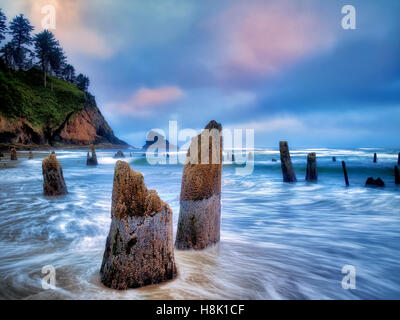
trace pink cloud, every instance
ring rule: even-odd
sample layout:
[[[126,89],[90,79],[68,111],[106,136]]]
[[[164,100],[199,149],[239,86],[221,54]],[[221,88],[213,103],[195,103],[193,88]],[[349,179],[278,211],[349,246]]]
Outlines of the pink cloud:
[[[92,57],[102,59],[106,59],[112,56],[115,52],[115,44],[110,36],[107,37],[99,31],[89,26],[88,20],[84,13],[87,9],[85,1],[73,0],[20,0],[14,2],[13,11],[26,13],[30,19],[35,28],[36,33],[42,31],[42,20],[46,17],[42,12],[42,8],[47,5],[53,6],[56,13],[56,29],[51,30],[59,41],[63,47],[67,49],[68,53],[80,53]]]
[[[168,86],[152,89],[146,88],[142,88],[133,93],[131,97],[127,101],[120,103],[115,103],[110,105],[106,108],[108,113],[116,112],[122,115],[135,115],[139,116],[148,114],[154,110],[154,108],[158,108],[162,106],[177,100],[181,99],[184,95],[183,90],[178,87],[174,86]]]
[[[324,30],[324,25],[317,16],[313,15],[310,11],[288,2],[280,1],[278,2],[260,2],[239,4],[224,12],[217,22],[220,30],[219,38],[220,46],[220,64],[223,77],[230,77],[236,73],[252,75],[271,75],[319,50],[324,50],[330,48],[334,42],[334,38],[331,32]]]

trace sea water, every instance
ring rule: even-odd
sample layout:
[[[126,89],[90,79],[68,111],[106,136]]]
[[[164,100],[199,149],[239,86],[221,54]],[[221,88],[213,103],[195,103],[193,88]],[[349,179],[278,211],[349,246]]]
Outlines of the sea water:
[[[236,174],[235,165],[224,165],[222,179],[222,216],[220,244],[202,251],[174,251],[178,273],[177,279],[162,284],[123,291],[110,290],[101,284],[99,272],[111,220],[110,213],[114,166],[113,151],[98,150],[99,166],[86,167],[86,151],[57,151],[57,157],[62,165],[69,194],[62,197],[49,198],[43,195],[41,161],[48,153],[35,154],[35,160],[21,159],[10,167],[0,165],[0,298],[5,299],[376,299],[400,299],[400,187],[394,185],[393,168],[397,161],[397,150],[379,149],[340,150],[336,149],[290,150],[298,181],[294,184],[283,184],[280,163],[271,161],[280,157],[276,149],[258,148],[255,153],[255,166],[252,175],[242,176]],[[179,211],[179,197],[183,165],[149,165],[140,153],[133,153],[133,157],[124,158],[134,170],[141,172],[149,189],[155,189],[173,210],[175,234]],[[319,183],[304,182],[307,152],[317,152]],[[56,290],[42,289],[42,267],[52,265],[56,271]],[[355,271],[355,289],[344,290],[342,267],[352,265]],[[383,178],[386,188],[367,188],[364,183],[369,176]],[[345,186],[340,160],[346,160],[351,187]],[[378,163],[373,163],[373,152],[378,152]],[[336,156],[338,161],[332,162],[332,156]]]

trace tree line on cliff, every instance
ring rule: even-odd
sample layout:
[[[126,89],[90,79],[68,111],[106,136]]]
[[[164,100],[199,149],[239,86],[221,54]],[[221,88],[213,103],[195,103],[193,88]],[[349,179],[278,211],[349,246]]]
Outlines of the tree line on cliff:
[[[32,34],[34,29],[29,20],[21,14],[12,19],[7,26],[7,18],[0,7],[0,44],[9,35],[11,39],[2,46],[0,50],[0,58],[8,67],[17,70],[27,70],[33,67],[41,70],[43,77],[43,85],[47,88],[47,73],[51,75],[77,85],[79,89],[87,92],[90,82],[89,78],[81,73],[76,76],[74,67],[67,62],[67,58],[62,47],[51,31],[45,30],[36,34]]]

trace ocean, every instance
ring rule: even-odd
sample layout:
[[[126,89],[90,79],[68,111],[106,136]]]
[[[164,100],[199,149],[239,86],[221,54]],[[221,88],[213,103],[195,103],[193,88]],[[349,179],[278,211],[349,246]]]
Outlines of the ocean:
[[[398,149],[351,149],[347,150],[323,148],[316,149],[290,150],[298,182],[293,184],[283,183],[280,162],[272,162],[272,158],[279,159],[278,149],[257,148],[255,152],[255,166],[252,175],[242,176],[235,174],[235,165],[224,165],[222,180],[222,216],[220,244],[202,251],[174,251],[179,277],[163,284],[121,291],[106,288],[100,283],[99,271],[111,220],[110,216],[111,198],[115,160],[113,156],[116,150],[97,150],[99,165],[95,167],[86,167],[86,150],[58,150],[57,157],[62,165],[69,194],[62,197],[50,198],[43,196],[41,162],[48,152],[35,153],[35,160],[28,161],[25,157],[7,167],[0,160],[0,299],[400,299],[400,187],[394,184],[393,168],[397,163]],[[183,165],[149,165],[140,153],[133,152],[133,157],[124,158],[134,170],[143,173],[148,189],[156,189],[162,199],[173,209],[175,234],[179,211],[179,197]],[[317,152],[319,183],[305,183],[306,159],[308,152]],[[56,271],[56,289],[47,291],[42,288],[42,267],[52,264]],[[354,266],[356,288],[347,290],[342,287],[342,268],[346,265]],[[387,185],[383,188],[365,188],[365,181],[369,176],[382,178]],[[350,183],[349,187],[345,186],[341,160],[346,160]],[[378,152],[378,163],[372,161],[374,152]],[[332,156],[337,156],[337,162],[332,162]]]

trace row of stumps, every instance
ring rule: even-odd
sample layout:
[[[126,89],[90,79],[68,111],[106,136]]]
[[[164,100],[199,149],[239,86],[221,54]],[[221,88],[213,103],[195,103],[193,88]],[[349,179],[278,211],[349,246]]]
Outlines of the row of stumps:
[[[280,153],[282,173],[284,182],[292,183],[297,181],[290,155],[288,144],[286,141],[280,141]],[[308,153],[307,159],[306,178],[306,182],[315,182],[318,180],[316,160],[316,153]],[[384,186],[384,182],[380,178],[374,179],[371,177],[366,180],[366,185]],[[399,172],[400,158],[400,151],[398,157],[398,165],[394,167],[395,184],[397,185],[400,184],[400,176]],[[347,169],[345,161],[342,161],[342,165],[346,187],[350,185],[348,175]],[[377,163],[377,153],[374,153],[373,163]],[[336,163],[336,157],[332,157],[332,161]]]
[[[120,290],[154,284],[173,279],[177,274],[174,256],[173,229],[173,212],[167,203],[163,202],[155,190],[147,189],[143,175],[133,170],[127,162],[117,161],[115,168],[112,194],[111,217],[111,223],[100,271],[101,281],[107,287]],[[183,171],[180,200],[180,209],[177,234],[175,244],[176,249],[186,250],[190,249],[201,250],[220,241],[221,201],[222,149],[222,125],[212,120],[205,128],[221,139],[218,147],[216,138],[204,143],[212,160],[215,152],[219,149],[218,164],[198,164],[194,159],[201,159],[202,141],[202,135],[193,138],[190,150],[198,150],[196,155],[188,153],[188,158]],[[45,196],[60,196],[68,193],[61,165],[57,159],[54,151],[42,161],[43,183],[43,188]],[[87,155],[87,166],[97,165],[97,156],[93,145]],[[124,157],[122,151],[116,154],[115,159]]]
[[[10,160],[12,161],[16,161],[18,160],[17,153],[16,149],[14,148],[13,147],[10,151]],[[33,159],[33,154],[31,150],[29,150],[29,152],[28,159],[31,160]],[[1,151],[0,154],[0,161],[4,156],[4,155]]]
[[[135,288],[147,285],[160,283],[174,278],[178,274],[174,256],[173,229],[173,212],[167,203],[163,202],[155,190],[147,189],[143,175],[131,169],[128,163],[118,160],[115,167],[112,195],[111,223],[100,271],[101,281],[105,286],[115,289]],[[187,153],[188,160],[183,170],[180,199],[180,210],[175,245],[176,249],[185,250],[189,249],[200,250],[220,242],[221,201],[222,152],[223,146],[221,124],[212,121],[204,128],[215,132],[220,138],[219,148],[215,146],[217,139],[202,142],[208,147],[209,156],[213,159],[213,153],[219,149],[217,156],[220,160],[217,164],[203,164],[190,161],[194,158],[201,159],[202,134],[192,138],[190,150],[198,150],[195,154]],[[43,186],[46,196],[52,196],[67,194],[67,188],[64,180],[62,168],[53,151],[42,163],[44,182]],[[280,147],[283,178],[285,182],[297,182],[287,142],[281,142]],[[307,158],[306,181],[317,181],[316,153],[310,153]],[[93,146],[91,156],[88,152],[87,165],[95,165],[98,160]],[[343,161],[346,183],[348,184],[347,170]],[[399,171],[397,166],[396,181],[400,183]]]

